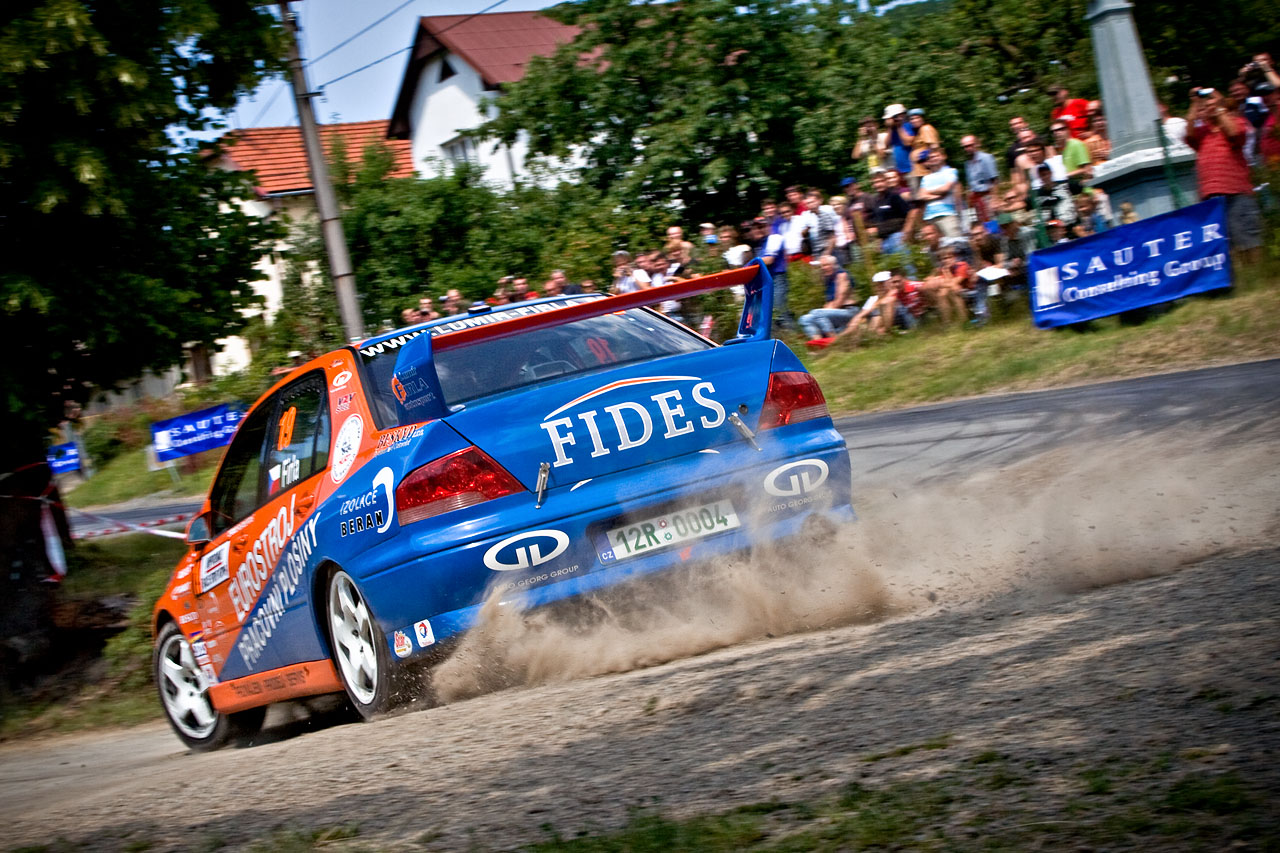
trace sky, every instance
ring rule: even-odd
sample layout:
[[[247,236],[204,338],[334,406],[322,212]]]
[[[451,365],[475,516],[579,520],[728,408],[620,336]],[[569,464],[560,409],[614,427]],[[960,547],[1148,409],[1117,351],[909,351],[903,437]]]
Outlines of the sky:
[[[364,0],[294,0],[292,7],[299,20],[301,53],[305,62],[312,63],[311,57],[322,57],[307,67],[307,79],[311,90],[324,92],[314,103],[317,119],[321,124],[390,119],[419,16],[473,14],[493,5],[492,12],[533,10],[555,5],[547,0]],[[266,81],[251,97],[242,99],[226,120],[232,129],[297,125],[296,105],[284,76]],[[328,51],[390,13],[390,17],[334,52]],[[397,51],[401,51],[382,62],[340,80],[336,79]]]

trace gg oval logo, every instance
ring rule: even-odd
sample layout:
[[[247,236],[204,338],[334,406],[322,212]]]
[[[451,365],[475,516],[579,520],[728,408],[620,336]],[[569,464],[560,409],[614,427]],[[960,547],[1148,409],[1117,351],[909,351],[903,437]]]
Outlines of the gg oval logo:
[[[828,479],[829,469],[826,463],[819,459],[807,459],[781,466],[770,472],[764,480],[764,488],[768,494],[778,497],[793,497],[814,491]],[[791,472],[789,476],[783,477],[787,472]]]
[[[518,534],[507,538],[490,547],[484,556],[484,565],[494,571],[514,571],[526,569],[546,563],[561,555],[569,548],[569,536],[560,530],[544,529]],[[544,552],[546,546],[551,546],[550,552]]]

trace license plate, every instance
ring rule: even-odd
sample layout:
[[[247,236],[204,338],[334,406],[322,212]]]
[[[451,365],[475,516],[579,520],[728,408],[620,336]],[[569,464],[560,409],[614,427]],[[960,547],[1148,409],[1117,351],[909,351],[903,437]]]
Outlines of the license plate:
[[[715,533],[740,527],[740,521],[730,501],[721,500],[699,506],[677,510],[619,526],[608,531],[606,537],[610,554],[602,552],[604,562],[627,559],[696,539]]]

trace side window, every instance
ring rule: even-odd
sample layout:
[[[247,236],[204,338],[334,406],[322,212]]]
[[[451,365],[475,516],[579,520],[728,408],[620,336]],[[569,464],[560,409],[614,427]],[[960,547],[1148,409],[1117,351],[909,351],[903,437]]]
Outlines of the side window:
[[[274,495],[323,470],[327,464],[330,432],[326,389],[322,373],[312,373],[281,392],[269,433],[268,452],[267,486],[268,496]]]
[[[264,440],[273,410],[271,404],[264,404],[245,418],[227,452],[211,492],[212,515],[209,528],[214,536],[227,529],[256,509],[261,503],[262,460]]]

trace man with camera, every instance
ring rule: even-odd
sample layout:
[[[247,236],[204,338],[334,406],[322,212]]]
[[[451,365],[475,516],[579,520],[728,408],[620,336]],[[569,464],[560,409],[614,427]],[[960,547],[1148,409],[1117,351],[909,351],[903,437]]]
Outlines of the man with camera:
[[[1198,152],[1196,167],[1201,199],[1223,196],[1226,201],[1228,233],[1234,253],[1239,261],[1251,263],[1259,258],[1261,246],[1261,213],[1253,191],[1251,177],[1244,153],[1244,147],[1247,137],[1246,121],[1237,111],[1234,104],[1213,87],[1197,87],[1191,90],[1191,108],[1187,118],[1186,143]]]
[[[873,116],[865,116],[860,121],[858,138],[851,153],[853,161],[865,160],[868,170],[873,171],[884,167],[887,159],[891,154],[889,150],[888,131],[881,132]]]
[[[1280,90],[1280,74],[1275,71],[1270,55],[1266,53],[1261,53],[1254,56],[1250,62],[1241,68],[1239,76],[1245,80],[1249,86],[1256,89],[1260,84],[1266,83]]]

